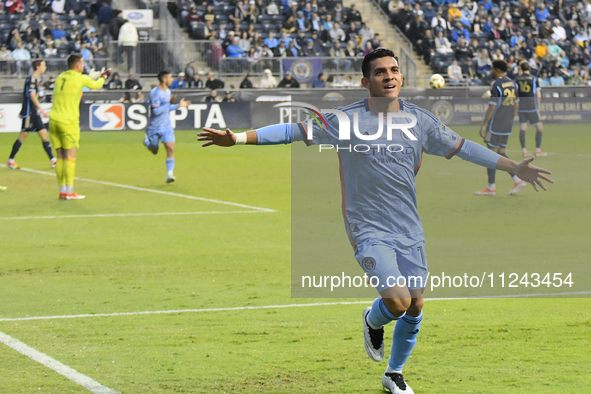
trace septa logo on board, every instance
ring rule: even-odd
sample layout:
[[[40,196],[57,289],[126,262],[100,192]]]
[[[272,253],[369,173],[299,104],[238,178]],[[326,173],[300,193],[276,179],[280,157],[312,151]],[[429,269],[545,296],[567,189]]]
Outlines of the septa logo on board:
[[[125,108],[123,104],[94,104],[90,106],[90,130],[122,130],[124,127]]]

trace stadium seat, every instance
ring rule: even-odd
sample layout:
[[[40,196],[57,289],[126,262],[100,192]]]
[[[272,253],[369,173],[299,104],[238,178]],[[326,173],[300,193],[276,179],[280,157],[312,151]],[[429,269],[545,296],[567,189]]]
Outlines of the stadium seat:
[[[220,16],[216,16],[216,22],[219,24],[228,24],[229,20],[228,16],[226,15],[218,15]]]

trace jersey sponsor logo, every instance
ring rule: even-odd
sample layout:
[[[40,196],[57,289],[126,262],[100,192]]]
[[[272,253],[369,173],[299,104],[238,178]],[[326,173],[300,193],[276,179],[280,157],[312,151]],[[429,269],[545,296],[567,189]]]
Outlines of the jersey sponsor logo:
[[[123,104],[94,104],[90,106],[90,130],[121,130],[124,128],[125,112],[125,108]]]

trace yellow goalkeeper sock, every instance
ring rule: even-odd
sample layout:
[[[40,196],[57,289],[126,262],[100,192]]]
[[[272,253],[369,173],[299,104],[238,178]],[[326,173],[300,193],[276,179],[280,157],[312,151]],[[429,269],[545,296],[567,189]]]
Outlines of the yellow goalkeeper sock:
[[[65,170],[64,183],[70,191],[68,191],[68,193],[72,193],[75,175],[76,159],[68,158],[65,162]]]
[[[62,158],[58,158],[56,162],[56,167],[55,167],[58,183],[60,187],[60,191],[63,186],[65,186],[65,178],[64,165],[64,161]]]

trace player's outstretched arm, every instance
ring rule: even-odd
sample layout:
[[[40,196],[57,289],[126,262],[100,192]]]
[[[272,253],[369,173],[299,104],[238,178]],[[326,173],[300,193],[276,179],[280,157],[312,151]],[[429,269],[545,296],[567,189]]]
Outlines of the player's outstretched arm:
[[[105,82],[110,76],[112,72],[110,68],[106,70],[104,68],[100,71],[93,71],[91,75],[85,76],[84,81],[84,86],[85,86],[91,89],[98,89],[102,88]]]
[[[239,144],[250,144],[257,145],[257,136],[256,131],[252,130],[242,133],[237,134],[233,132],[228,128],[224,131],[211,128],[203,128],[203,132],[197,133],[198,141],[208,141],[201,146],[206,147],[212,145],[227,147],[233,146]]]
[[[534,160],[533,156],[527,159],[526,159],[519,163],[501,156],[496,167],[497,169],[516,174],[521,179],[531,184],[536,191],[539,191],[537,184],[544,190],[548,190],[541,181],[541,179],[553,184],[555,182],[545,174],[551,175],[551,171],[531,165],[530,163]]]
[[[537,192],[538,191],[537,184],[544,190],[547,190],[541,181],[544,180],[550,183],[555,182],[544,174],[551,175],[550,171],[531,165],[529,164],[533,161],[534,157],[525,160],[520,163],[516,162],[498,154],[487,148],[472,141],[465,140],[457,155],[462,159],[487,168],[501,170],[515,174],[521,179],[531,184]]]
[[[299,130],[297,125],[293,124],[274,124],[276,125],[267,126],[256,130],[252,130],[242,133],[235,134],[228,128],[224,131],[208,128],[204,128],[202,133],[198,133],[198,141],[208,141],[202,146],[205,147],[212,145],[224,146],[225,147],[244,144],[261,145],[266,145],[289,144],[295,141],[303,141],[303,136],[299,133],[292,134],[292,130]]]

